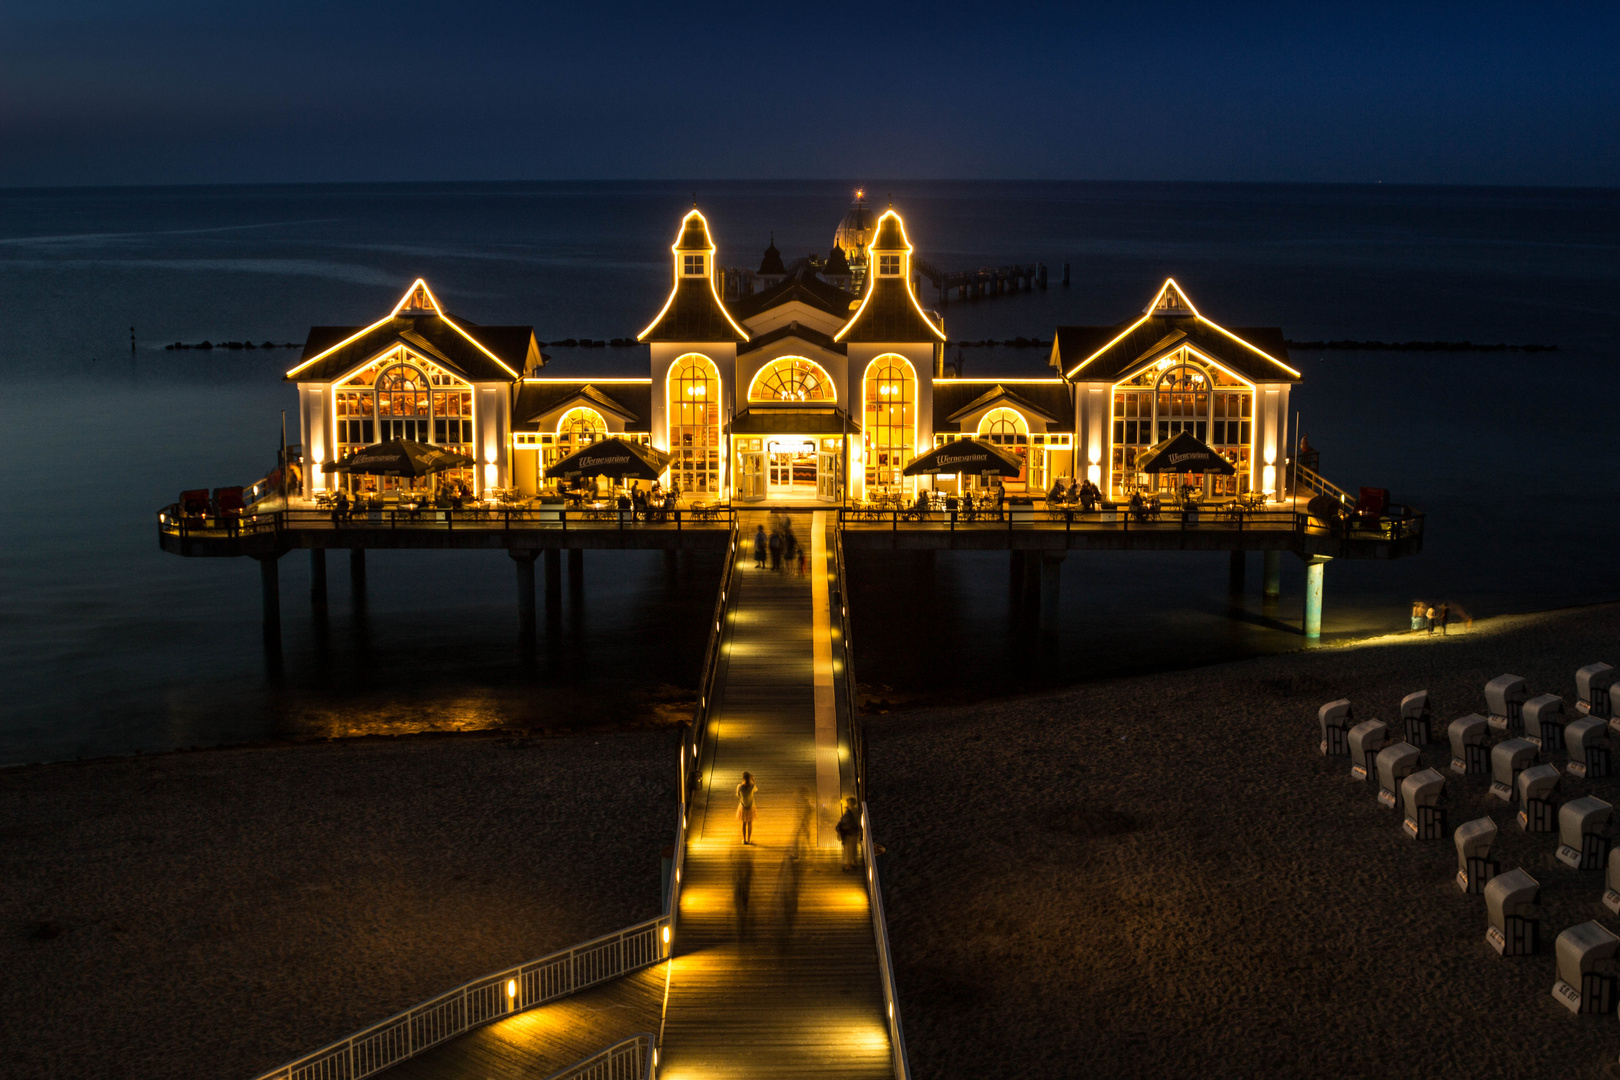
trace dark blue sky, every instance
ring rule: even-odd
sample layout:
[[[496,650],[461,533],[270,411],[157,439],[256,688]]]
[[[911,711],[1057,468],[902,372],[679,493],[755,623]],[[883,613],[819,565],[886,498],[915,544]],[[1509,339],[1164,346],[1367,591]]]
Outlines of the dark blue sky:
[[[345,0],[220,3],[216,0],[11,0],[0,7],[0,185],[506,179],[855,177],[1236,180],[1613,185],[1620,176],[1620,4],[1417,5],[1219,4],[800,4],[436,4]]]

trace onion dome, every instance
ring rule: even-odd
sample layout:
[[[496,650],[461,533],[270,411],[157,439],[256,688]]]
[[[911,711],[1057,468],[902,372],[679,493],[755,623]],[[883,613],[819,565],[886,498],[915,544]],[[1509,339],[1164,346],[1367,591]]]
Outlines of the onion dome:
[[[772,236],[771,242],[765,251],[758,271],[759,275],[785,275],[786,269],[779,251],[774,244],[774,236]]]
[[[864,259],[865,252],[872,239],[875,218],[864,203],[864,191],[857,190],[854,202],[841,221],[835,233],[834,245],[843,252],[847,260],[858,262]]]

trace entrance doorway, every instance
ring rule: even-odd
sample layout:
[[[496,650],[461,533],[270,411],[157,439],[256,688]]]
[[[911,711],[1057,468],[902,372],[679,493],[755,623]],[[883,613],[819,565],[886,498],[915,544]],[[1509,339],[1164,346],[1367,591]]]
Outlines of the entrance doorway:
[[[785,498],[815,498],[818,494],[818,481],[819,469],[816,445],[813,440],[772,441],[768,445],[768,491],[770,496]]]

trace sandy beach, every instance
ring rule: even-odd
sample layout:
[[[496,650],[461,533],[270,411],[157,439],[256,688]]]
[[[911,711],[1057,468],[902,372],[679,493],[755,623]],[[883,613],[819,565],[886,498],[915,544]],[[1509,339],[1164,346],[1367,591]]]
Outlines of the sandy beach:
[[[668,731],[541,738],[467,736],[327,743],[271,749],[220,750],[4,770],[0,775],[0,1032],[6,1077],[245,1079],[479,975],[574,944],[657,914],[661,849],[672,837],[677,736]]]
[[[1490,620],[1446,639],[1404,636],[1076,688],[1047,696],[871,717],[869,725],[871,808],[885,855],[886,896],[913,1072],[919,1077],[1604,1077],[1620,1050],[1615,1018],[1574,1018],[1552,1000],[1552,940],[1562,928],[1591,918],[1620,929],[1599,903],[1602,875],[1571,872],[1554,860],[1555,838],[1520,834],[1481,778],[1450,783],[1450,825],[1489,813],[1504,827],[1496,852],[1504,870],[1522,865],[1542,882],[1543,952],[1503,961],[1484,944],[1484,901],[1456,890],[1450,841],[1415,844],[1341,760],[1317,755],[1316,706],[1348,695],[1361,718],[1393,719],[1402,694],[1427,687],[1444,718],[1482,709],[1484,681],[1511,670],[1540,690],[1572,695],[1574,668],[1615,654],[1620,605]],[[0,1029],[10,1077],[248,1077],[458,983],[655,914],[674,798],[672,731],[533,737],[469,735],[219,750],[0,771]],[[1620,802],[1620,780],[1564,781],[1563,797],[1592,792]]]
[[[1520,865],[1541,882],[1543,950],[1536,957],[1502,960],[1486,945],[1484,900],[1457,890],[1453,844],[1407,840],[1398,815],[1375,802],[1376,786],[1351,781],[1347,759],[1319,757],[1315,711],[1322,702],[1349,696],[1359,719],[1397,720],[1400,696],[1426,688],[1444,719],[1482,710],[1484,681],[1507,671],[1526,677],[1532,690],[1574,696],[1574,669],[1599,659],[1616,663],[1620,605],[1489,620],[1445,639],[1407,635],[1112,683],[987,706],[878,716],[869,722],[871,812],[885,855],[886,899],[913,1073],[933,1080],[961,1077],[1605,1077],[1620,1051],[1615,1017],[1574,1017],[1554,1001],[1552,941],[1563,928],[1592,918],[1620,930],[1601,903],[1601,873],[1576,873],[1555,861],[1556,836],[1521,834],[1481,777],[1448,782],[1450,826],[1489,813],[1503,829],[1495,851],[1504,871]],[[1591,793],[1620,804],[1620,780],[1565,781],[1561,798]],[[1426,748],[1426,765],[1450,754]]]

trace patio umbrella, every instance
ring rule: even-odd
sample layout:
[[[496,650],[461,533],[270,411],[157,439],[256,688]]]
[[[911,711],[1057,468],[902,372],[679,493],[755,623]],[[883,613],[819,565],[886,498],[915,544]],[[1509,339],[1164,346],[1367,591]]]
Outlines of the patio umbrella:
[[[469,456],[444,450],[433,445],[406,439],[392,439],[357,450],[328,471],[359,474],[406,477],[420,477],[448,469],[475,465],[475,460]]]
[[[655,480],[666,470],[673,456],[669,453],[620,438],[609,438],[595,443],[560,460],[545,470],[547,475],[571,478],[586,476],[606,476],[623,479],[627,478]]]
[[[1236,471],[1231,462],[1187,431],[1183,431],[1147,449],[1137,457],[1134,469],[1139,472],[1148,473],[1172,472],[1177,473],[1212,473],[1232,476]]]
[[[958,473],[986,475],[1017,476],[1022,470],[1022,463],[1013,455],[997,447],[974,440],[959,440],[946,443],[920,456],[903,470],[906,476]]]

